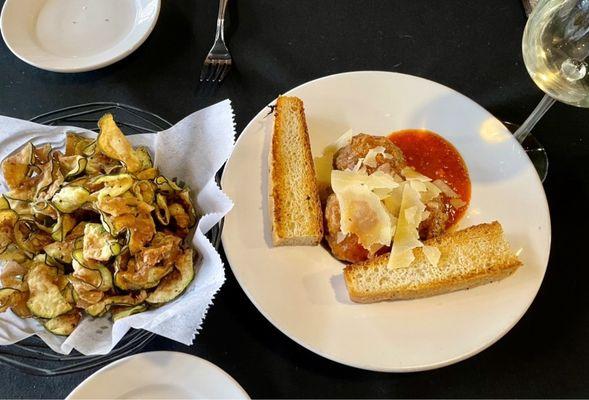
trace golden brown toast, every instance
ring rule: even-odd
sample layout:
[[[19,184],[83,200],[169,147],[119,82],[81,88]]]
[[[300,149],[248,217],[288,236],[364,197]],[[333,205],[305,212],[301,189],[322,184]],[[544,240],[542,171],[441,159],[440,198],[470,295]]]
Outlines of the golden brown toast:
[[[319,198],[312,154],[304,111],[303,102],[295,97],[279,96],[276,105],[274,129],[271,144],[269,163],[269,200],[273,242],[274,246],[287,245],[318,245],[323,238],[323,221],[321,204]]]
[[[401,269],[391,269],[387,267],[389,253],[367,261],[349,265],[344,269],[344,277],[351,300],[360,303],[369,303],[387,300],[409,299],[432,296],[473,287],[502,279],[512,274],[522,263],[510,248],[504,237],[501,225],[496,221],[491,223],[476,225],[460,231],[445,234],[424,242],[425,245],[437,247],[442,252],[437,268],[428,262],[420,248],[414,250],[415,258],[410,267]]]

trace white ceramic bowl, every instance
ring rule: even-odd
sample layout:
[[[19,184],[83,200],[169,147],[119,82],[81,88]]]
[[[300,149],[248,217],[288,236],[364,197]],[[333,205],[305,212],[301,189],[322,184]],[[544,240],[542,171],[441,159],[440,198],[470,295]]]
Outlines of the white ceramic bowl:
[[[178,352],[162,351],[136,354],[114,362],[95,372],[70,393],[66,399],[211,399],[250,399],[247,394],[237,381],[220,368],[208,361],[192,355]]]
[[[162,0],[6,0],[0,18],[0,26],[3,38],[9,48],[17,57],[31,65],[46,70],[57,72],[82,72],[104,67],[124,58],[138,48],[150,34],[156,24]]]

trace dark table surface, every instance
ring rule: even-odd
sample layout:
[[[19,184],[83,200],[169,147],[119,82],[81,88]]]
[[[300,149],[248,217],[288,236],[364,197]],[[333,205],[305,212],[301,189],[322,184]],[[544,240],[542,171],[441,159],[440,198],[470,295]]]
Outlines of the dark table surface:
[[[230,1],[227,39],[236,65],[219,90],[207,94],[196,88],[202,59],[211,45],[217,9],[216,0],[164,0],[158,24],[148,40],[132,56],[99,71],[70,75],[40,71],[20,61],[0,42],[0,114],[27,119],[52,109],[93,101],[121,102],[147,109],[175,121],[196,110],[229,97],[234,105],[238,132],[266,104],[278,94],[304,82],[322,76],[351,70],[385,70],[417,75],[445,84],[473,99],[499,118],[521,123],[543,96],[530,80],[521,58],[521,36],[526,19],[519,0],[470,1],[466,0],[367,0]],[[586,165],[589,155],[589,111],[556,103],[533,132],[549,150],[550,168],[545,187],[551,209],[553,240],[549,267],[539,294],[523,319],[499,342],[471,359],[438,370],[408,374],[389,374],[364,371],[333,363],[299,346],[273,327],[251,304],[227,267],[227,279],[209,312],[194,345],[187,347],[163,338],[154,339],[145,350],[173,350],[196,354],[220,366],[235,378],[252,397],[585,397],[589,396],[589,360],[588,263],[585,257],[587,215],[583,210],[589,200],[589,178]],[[55,378],[32,377],[5,367],[0,368],[0,396],[12,398],[64,397],[93,371]]]

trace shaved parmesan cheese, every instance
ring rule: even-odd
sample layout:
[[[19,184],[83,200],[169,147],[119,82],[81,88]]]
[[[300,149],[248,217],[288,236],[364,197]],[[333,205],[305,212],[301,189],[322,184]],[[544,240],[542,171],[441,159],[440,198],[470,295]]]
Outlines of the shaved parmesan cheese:
[[[380,247],[389,245],[392,237],[390,216],[378,197],[365,185],[349,185],[343,187],[333,188],[339,202],[341,217],[340,222],[342,234],[347,234],[352,233],[356,235],[360,244],[366,249],[374,249],[376,244]]]
[[[351,171],[355,173],[361,172],[360,171],[363,165],[363,158],[359,158],[355,166],[353,167]]]
[[[384,200],[390,196],[391,191],[390,189],[376,188],[377,189],[373,189],[373,193],[377,195],[378,196],[380,200]]]
[[[408,268],[415,258],[413,252],[415,248],[424,246],[419,240],[418,227],[425,209],[425,205],[421,202],[419,194],[410,184],[404,185],[397,224],[392,247],[388,263],[389,268]]]
[[[390,154],[386,153],[386,149],[382,146],[378,146],[374,148],[369,150],[364,158],[364,164],[375,169],[377,166],[376,156],[380,154],[381,155],[386,159],[389,159],[393,157]]]
[[[423,212],[422,217],[422,222],[426,220],[430,217],[431,213],[427,210]]]
[[[452,198],[451,200],[450,198],[450,203],[453,207],[457,209],[466,206],[464,205],[468,204],[459,198]]]
[[[330,182],[331,172],[333,168],[333,158],[336,152],[350,143],[351,139],[360,132],[350,129],[342,135],[334,142],[329,145],[325,148],[321,157],[314,157],[314,163],[317,181],[320,191],[324,192],[330,187]]]
[[[424,192],[428,189],[427,188],[424,182],[417,180],[408,180],[409,183],[413,188],[415,190],[418,192]]]
[[[427,203],[433,199],[437,197],[438,197],[441,192],[441,191],[437,186],[430,182],[422,182],[426,189],[424,192],[420,192],[420,194],[422,202]]]
[[[340,192],[346,187],[354,185],[362,185],[367,187],[371,190],[380,189],[388,190],[389,192],[393,189],[398,187],[399,185],[391,176],[378,171],[370,175],[366,175],[358,173],[354,173],[353,171],[345,171],[333,170],[331,176],[332,188],[334,192]]]
[[[419,215],[419,219],[417,219],[418,210],[418,206],[417,205],[404,209],[404,216],[407,222],[411,225],[415,225],[419,224],[420,221],[421,223],[421,215]]]
[[[333,147],[336,151],[350,144],[352,138],[360,133],[359,131],[352,129],[350,129],[345,132],[333,143],[329,146],[327,147]]]
[[[386,198],[383,199],[383,203],[391,215],[398,217],[401,206],[403,191],[404,187],[407,183],[405,182],[400,183],[398,188],[393,189]]]
[[[437,179],[432,183],[436,186],[448,197],[451,198],[459,198],[460,196],[445,182],[439,179]]]
[[[426,176],[421,174],[414,169],[410,167],[406,167],[402,169],[401,173],[405,178],[406,180],[411,181],[429,182],[433,180],[432,179]]]
[[[419,192],[422,203],[426,203],[437,197],[442,191],[439,187],[432,183],[430,178],[426,176],[421,174],[412,168],[410,167],[405,167],[401,172],[401,173],[409,183],[415,191]]]
[[[438,267],[438,265],[441,255],[441,253],[439,249],[433,246],[424,246],[422,249],[424,255],[430,264],[434,267]]]

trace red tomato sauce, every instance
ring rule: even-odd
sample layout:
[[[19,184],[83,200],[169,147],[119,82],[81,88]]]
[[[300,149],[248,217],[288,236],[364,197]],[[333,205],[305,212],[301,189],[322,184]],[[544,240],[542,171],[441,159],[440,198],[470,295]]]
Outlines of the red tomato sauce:
[[[468,204],[455,210],[447,201],[447,208],[450,212],[448,223],[448,228],[456,223],[464,214],[468,207],[471,195],[471,184],[466,164],[457,149],[449,142],[434,132],[425,130],[409,129],[391,133],[388,138],[403,151],[408,165],[412,167],[420,173],[427,176],[433,180],[439,179],[445,182],[460,196],[461,200]]]

